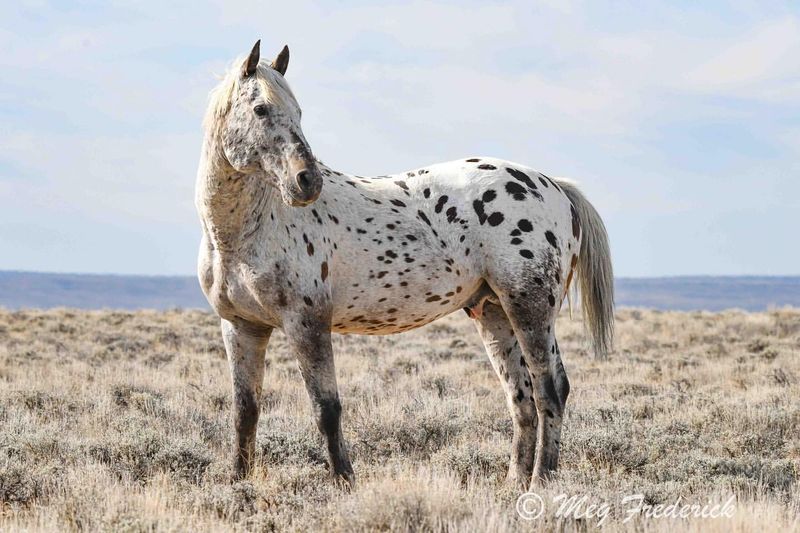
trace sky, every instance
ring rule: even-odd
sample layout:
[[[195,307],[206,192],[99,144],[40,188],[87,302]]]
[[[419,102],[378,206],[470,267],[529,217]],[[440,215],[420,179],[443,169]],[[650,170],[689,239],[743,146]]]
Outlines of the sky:
[[[621,276],[708,275],[800,275],[800,248],[796,231],[800,223],[800,3],[764,1],[686,2],[521,1],[517,2],[429,1],[112,2],[5,1],[0,8],[0,270],[159,274],[194,274],[200,233],[193,197],[208,92],[235,57],[247,53],[259,37],[263,56],[274,56],[285,43],[292,50],[287,77],[303,110],[303,131],[317,157],[339,170],[366,175],[391,173],[469,156],[500,157],[578,181],[607,224],[616,274]]]

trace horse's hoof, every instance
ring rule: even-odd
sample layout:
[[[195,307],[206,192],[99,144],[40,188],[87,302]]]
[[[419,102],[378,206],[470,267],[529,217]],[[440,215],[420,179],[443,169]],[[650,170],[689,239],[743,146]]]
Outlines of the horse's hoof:
[[[234,484],[246,480],[249,476],[249,472],[246,470],[237,470],[232,471],[229,477],[229,483]]]
[[[237,460],[233,462],[229,479],[231,483],[235,483],[244,480],[248,478],[251,472],[252,467],[250,463],[241,460]]]
[[[546,486],[549,483],[555,478],[556,474],[555,469],[534,469],[530,486],[530,489],[539,488]]]
[[[353,472],[343,472],[339,473],[333,473],[334,483],[338,486],[344,490],[348,492],[355,490],[356,486],[356,480],[355,476]]]

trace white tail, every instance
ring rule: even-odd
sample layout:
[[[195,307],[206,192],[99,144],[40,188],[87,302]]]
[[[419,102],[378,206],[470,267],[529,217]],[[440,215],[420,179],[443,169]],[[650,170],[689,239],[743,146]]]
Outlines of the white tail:
[[[581,246],[578,259],[577,274],[585,326],[591,337],[595,355],[602,358],[612,349],[614,332],[614,280],[607,232],[599,214],[574,183],[568,180],[558,179],[556,181],[570,200],[578,214],[582,233]]]

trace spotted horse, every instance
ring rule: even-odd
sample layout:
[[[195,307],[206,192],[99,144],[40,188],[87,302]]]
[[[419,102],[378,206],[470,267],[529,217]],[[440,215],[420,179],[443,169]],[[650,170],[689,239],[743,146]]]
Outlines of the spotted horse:
[[[199,281],[209,302],[219,316],[233,381],[234,477],[247,476],[253,461],[267,344],[274,327],[282,329],[297,359],[318,427],[326,439],[331,471],[336,480],[353,485],[354,475],[343,433],[331,334],[394,334],[418,328],[462,308],[473,318],[503,389],[513,421],[513,440],[508,479],[519,488],[548,478],[557,467],[561,431],[569,385],[554,332],[556,317],[572,281],[579,283],[585,321],[598,354],[609,350],[613,333],[613,295],[612,272],[606,233],[599,215],[573,183],[549,177],[526,166],[490,157],[473,157],[427,166],[397,175],[362,177],[335,171],[315,158],[300,128],[301,110],[285,79],[289,53],[286,47],[271,61],[261,61],[258,41],[248,56],[238,60],[212,93],[204,122],[204,141],[197,179],[196,202],[203,228],[198,267]]]

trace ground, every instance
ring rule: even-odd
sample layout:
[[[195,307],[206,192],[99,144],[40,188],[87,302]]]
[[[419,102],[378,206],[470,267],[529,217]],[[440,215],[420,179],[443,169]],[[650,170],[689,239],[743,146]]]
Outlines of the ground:
[[[501,391],[470,321],[460,313],[417,331],[390,337],[336,337],[337,367],[344,409],[343,422],[359,482],[355,491],[346,492],[329,481],[325,457],[296,364],[281,334],[271,340],[258,440],[258,468],[250,480],[229,484],[230,382],[216,318],[205,312],[89,312],[65,310],[0,312],[0,531],[34,530],[193,531],[214,530],[445,530],[449,531],[592,530],[598,518],[558,517],[553,499],[562,494],[588,497],[587,503],[612,505],[604,530],[800,531],[800,311],[787,309],[760,313],[685,313],[619,310],[617,350],[606,360],[594,360],[586,346],[580,320],[560,317],[557,332],[572,386],[565,420],[559,476],[537,492],[548,506],[538,521],[524,521],[514,510],[519,492],[504,486],[512,428]],[[622,497],[641,493],[647,503],[707,504],[735,496],[733,518],[700,519],[627,517]]]

